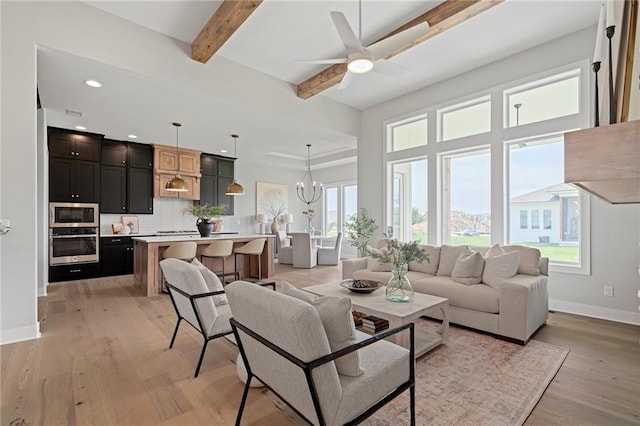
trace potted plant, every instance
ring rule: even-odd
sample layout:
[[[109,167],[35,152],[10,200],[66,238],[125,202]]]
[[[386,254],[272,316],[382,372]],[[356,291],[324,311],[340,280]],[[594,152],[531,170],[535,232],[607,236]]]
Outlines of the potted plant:
[[[367,254],[366,248],[371,237],[378,228],[374,219],[369,217],[365,209],[361,208],[359,213],[350,217],[350,218],[345,224],[345,233],[349,240],[351,245],[357,248],[359,256],[366,256]]]
[[[212,206],[207,203],[203,204],[205,205],[195,204],[185,209],[185,213],[189,213],[197,218],[196,223],[199,232],[202,237],[209,237],[214,230],[214,225],[211,221],[212,218],[223,214],[226,212],[227,206],[223,205]]]
[[[414,241],[406,243],[400,242],[396,239],[387,239],[387,243],[386,247],[379,250],[369,250],[368,254],[375,259],[382,263],[392,264],[392,276],[389,280],[386,290],[386,298],[391,301],[398,302],[411,302],[414,298],[414,291],[406,275],[408,268],[408,263],[412,261],[420,262],[429,261],[427,252],[419,246],[419,241]]]

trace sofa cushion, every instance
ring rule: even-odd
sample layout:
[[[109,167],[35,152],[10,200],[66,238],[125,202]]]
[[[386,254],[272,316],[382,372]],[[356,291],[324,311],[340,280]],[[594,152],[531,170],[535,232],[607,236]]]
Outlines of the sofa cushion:
[[[419,247],[426,251],[428,257],[426,261],[420,262],[411,261],[408,265],[408,270],[413,271],[422,272],[427,274],[434,275],[437,273],[438,267],[440,260],[440,247],[435,246],[431,245],[419,245]]]
[[[488,256],[485,260],[485,265],[482,277],[482,282],[494,287],[504,280],[513,276],[517,273],[519,262],[519,251],[513,251],[511,252]],[[491,251],[486,254],[491,254]]]
[[[223,291],[224,289],[223,285],[216,274],[210,270],[195,258],[190,263],[197,268],[203,277],[208,288],[209,292],[219,291]],[[228,303],[227,298],[225,294],[213,296],[213,301],[216,306],[226,305]]]
[[[484,258],[481,253],[466,246],[456,261],[451,276],[454,281],[463,284],[477,284],[481,282],[484,265]]]
[[[436,276],[413,281],[411,283],[415,291],[436,296],[448,298],[451,306],[495,314],[500,312],[500,304],[499,291],[491,286],[483,284],[474,284],[468,285],[455,282],[451,277]]]
[[[326,333],[332,352],[340,350],[357,342],[355,326],[351,310],[351,300],[349,297],[317,296],[299,289],[287,282],[283,282],[282,287],[282,293],[312,304],[316,308]],[[360,365],[360,359],[358,351],[343,356],[335,360],[336,368],[339,374],[351,376],[359,376],[364,372]]]
[[[540,275],[539,264],[540,266],[541,253],[539,249],[518,245],[510,245],[506,246],[502,246],[505,252],[519,251],[519,262],[518,273],[523,274],[536,276]]]
[[[437,276],[451,276],[456,262],[458,257],[467,246],[457,246],[441,245],[440,256],[437,272]]]

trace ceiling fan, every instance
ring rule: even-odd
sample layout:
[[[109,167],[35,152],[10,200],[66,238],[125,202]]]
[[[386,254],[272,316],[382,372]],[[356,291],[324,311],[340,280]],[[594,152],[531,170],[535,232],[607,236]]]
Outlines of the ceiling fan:
[[[363,74],[373,70],[388,75],[399,77],[407,74],[408,70],[390,61],[385,58],[398,49],[426,34],[429,30],[429,24],[424,22],[366,47],[361,44],[361,28],[362,14],[360,0],[359,4],[360,38],[357,37],[347,21],[343,13],[338,11],[331,11],[330,14],[335,27],[346,50],[346,57],[314,60],[296,61],[300,63],[329,64],[347,63],[347,70],[337,89],[346,88],[350,83],[354,74]]]

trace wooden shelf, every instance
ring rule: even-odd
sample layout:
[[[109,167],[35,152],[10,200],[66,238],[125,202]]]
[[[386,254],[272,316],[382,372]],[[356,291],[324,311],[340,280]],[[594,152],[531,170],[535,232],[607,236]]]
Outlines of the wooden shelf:
[[[565,134],[565,182],[573,184],[613,204],[640,203],[640,120],[586,129]]]

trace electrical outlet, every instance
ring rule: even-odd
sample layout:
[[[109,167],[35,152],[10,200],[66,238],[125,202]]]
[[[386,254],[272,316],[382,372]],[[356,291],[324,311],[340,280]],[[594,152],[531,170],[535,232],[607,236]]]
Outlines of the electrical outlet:
[[[611,297],[615,296],[614,295],[614,287],[612,286],[604,286],[604,296]]]

